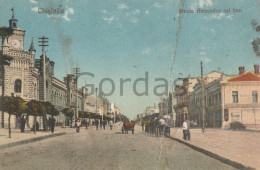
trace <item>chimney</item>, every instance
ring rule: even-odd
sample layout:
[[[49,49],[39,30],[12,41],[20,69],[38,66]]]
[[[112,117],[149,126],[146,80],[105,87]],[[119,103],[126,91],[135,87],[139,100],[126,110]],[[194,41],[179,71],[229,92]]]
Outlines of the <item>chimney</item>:
[[[259,65],[257,64],[254,65],[254,70],[255,74],[259,74]]]
[[[240,67],[239,68],[239,75],[245,74],[244,73],[244,68],[246,68],[242,66]]]

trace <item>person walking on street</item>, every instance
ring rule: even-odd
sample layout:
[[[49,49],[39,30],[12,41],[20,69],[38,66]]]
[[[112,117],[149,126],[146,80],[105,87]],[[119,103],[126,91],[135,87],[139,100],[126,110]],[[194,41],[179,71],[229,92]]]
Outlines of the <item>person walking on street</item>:
[[[110,130],[112,130],[112,125],[113,123],[111,119],[109,122]]]
[[[86,128],[87,130],[89,125],[87,121],[86,123],[85,126],[86,124]]]
[[[97,130],[98,130],[99,123],[98,120],[95,120],[96,131]]]
[[[191,122],[188,120],[186,120],[187,124],[187,140],[190,140],[190,128]]]
[[[50,124],[51,132],[54,133],[55,121],[57,120],[54,118],[50,118]]]
[[[25,128],[26,121],[24,117],[24,114],[21,119],[21,133],[23,133]]]
[[[105,131],[106,122],[104,119],[103,124],[103,128]]]
[[[79,118],[76,123],[76,132],[79,133],[80,131],[80,123],[81,125],[80,120]]]
[[[142,126],[142,131],[144,131],[144,124],[143,120],[141,124]]]
[[[183,139],[186,140],[187,140],[187,132],[188,126],[186,120],[187,119],[185,119],[182,126],[183,132]]]

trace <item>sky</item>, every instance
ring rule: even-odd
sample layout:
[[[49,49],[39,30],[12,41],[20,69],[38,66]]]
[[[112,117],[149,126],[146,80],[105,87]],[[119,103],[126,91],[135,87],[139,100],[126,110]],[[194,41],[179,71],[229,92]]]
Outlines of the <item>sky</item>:
[[[208,73],[214,70],[233,75],[238,74],[238,66],[245,66],[245,70],[253,70],[253,64],[260,64],[260,57],[256,55],[251,44],[253,40],[260,37],[259,31],[257,32],[255,27],[260,23],[260,0],[146,0],[19,0],[0,0],[0,26],[8,26],[8,21],[11,17],[11,8],[14,7],[15,17],[18,21],[18,28],[25,30],[24,49],[28,50],[33,37],[36,50],[36,59],[42,54],[38,42],[38,37],[45,36],[49,37],[49,45],[46,49],[48,57],[55,62],[55,77],[61,80],[68,74],[73,73],[73,68],[79,67],[81,72],[88,72],[93,73],[95,77],[83,76],[79,77],[79,87],[89,83],[100,89],[101,84],[104,93],[109,93],[112,88],[111,82],[107,78],[111,79],[115,86],[113,94],[107,97],[109,101],[115,103],[121,109],[122,113],[132,119],[138,114],[142,113],[147,106],[157,106],[163,96],[155,95],[153,91],[158,85],[164,84],[163,81],[154,81],[158,78],[164,78],[168,82],[179,77],[200,76],[200,62],[203,61],[204,73]],[[145,78],[146,71],[148,80],[148,95],[142,96],[135,95],[133,87],[138,79]],[[56,14],[39,13],[38,8],[45,9],[63,9],[64,13]],[[220,9],[221,13],[197,13],[197,8],[206,9]],[[145,91],[145,82],[139,81],[136,90],[140,93]],[[194,13],[179,13],[180,5],[186,10],[194,10]],[[130,78],[131,82],[125,82],[122,89],[121,79],[125,80]],[[233,8],[240,9],[239,12],[233,12]],[[163,92],[165,88],[157,88],[158,91]],[[224,9],[230,9],[230,12],[224,13]],[[124,94],[120,96],[120,88]],[[257,24],[252,25],[252,21]]]

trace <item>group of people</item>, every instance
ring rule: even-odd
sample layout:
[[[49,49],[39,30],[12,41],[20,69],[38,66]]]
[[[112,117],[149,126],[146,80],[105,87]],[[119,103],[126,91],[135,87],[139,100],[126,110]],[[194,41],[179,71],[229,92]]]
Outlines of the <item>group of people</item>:
[[[104,131],[107,124],[107,121],[106,120],[100,121],[100,123],[99,122],[96,118],[95,123],[96,129],[97,131],[100,124],[100,129],[102,129],[103,126]],[[113,122],[111,119],[108,123],[110,127],[110,130],[112,130],[112,126]]]
[[[183,139],[185,140],[189,140],[191,139],[190,130],[191,122],[189,120],[185,119],[182,125],[183,133]],[[146,133],[147,131],[147,126],[144,125],[148,124],[142,121],[141,123],[142,129],[143,132],[145,128]],[[160,119],[159,122],[160,125],[164,125],[165,123],[164,119]]]
[[[46,127],[50,130],[51,130],[52,133],[54,133],[54,130],[56,119],[52,117],[49,117],[48,123],[47,121],[48,127]],[[21,133],[23,133],[25,129],[26,121],[24,114],[21,118],[20,122],[21,126]],[[35,122],[36,126],[36,130],[39,130],[39,122],[37,121]],[[34,126],[35,126],[34,124],[33,128],[34,130]]]
[[[156,118],[148,119],[146,120],[141,122],[142,127],[142,131],[144,131],[152,135],[159,136],[170,136],[170,127],[165,121],[163,118],[159,118],[155,117]]]
[[[104,131],[107,124],[107,121],[106,120],[102,121],[99,121],[97,118],[93,123],[92,121],[92,125],[95,125],[96,126],[96,130],[98,130],[100,124],[100,129],[102,129],[103,127]],[[78,132],[79,134],[81,124],[80,120],[79,118],[76,122],[76,132]],[[112,126],[113,122],[111,119],[108,123],[110,127],[110,130],[112,130]],[[86,126],[86,128],[87,130],[89,125],[91,125],[87,122],[83,122],[85,121],[81,122],[84,123]]]

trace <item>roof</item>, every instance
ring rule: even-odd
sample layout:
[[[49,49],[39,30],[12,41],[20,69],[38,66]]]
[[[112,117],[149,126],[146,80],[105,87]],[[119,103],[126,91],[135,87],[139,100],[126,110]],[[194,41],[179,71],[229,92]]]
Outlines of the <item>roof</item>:
[[[232,77],[228,80],[229,82],[244,81],[260,81],[260,79],[259,75],[257,75],[251,72],[252,71],[248,71],[244,73],[244,74],[233,77]]]
[[[30,46],[29,51],[36,51],[34,47],[33,38]]]

